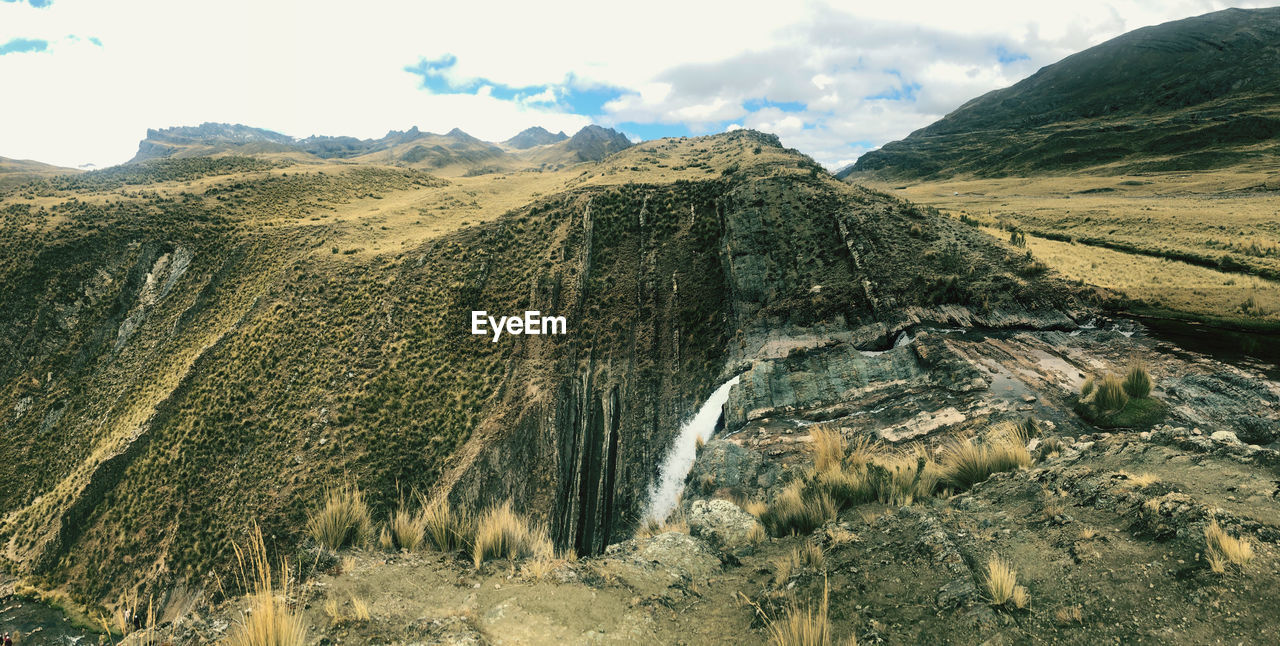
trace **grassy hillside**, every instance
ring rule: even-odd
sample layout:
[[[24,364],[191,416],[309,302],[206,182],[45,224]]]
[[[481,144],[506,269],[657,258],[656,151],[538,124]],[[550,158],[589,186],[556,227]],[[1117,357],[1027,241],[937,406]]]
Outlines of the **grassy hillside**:
[[[901,184],[871,183],[883,190],[925,204],[984,227],[1005,242],[1016,232],[1025,238],[1025,248],[1050,267],[1073,280],[1106,289],[1122,299],[1117,306],[1138,313],[1211,321],[1241,327],[1273,329],[1280,321],[1280,199],[1274,189],[1280,188],[1280,167],[1273,163],[1216,171],[1130,175],[1111,177],[1075,175],[993,179],[960,179]]]
[[[1280,8],[1250,10],[1232,9],[1139,29],[1068,57],[1009,87],[975,98],[937,122],[863,156],[841,176],[913,179],[934,179],[965,175],[996,177],[1081,171],[1102,174],[1180,171],[1218,168],[1273,159],[1280,149]]]
[[[255,521],[280,549],[305,545],[302,520],[324,486],[356,480],[381,516],[405,490],[431,492],[470,508],[506,499],[550,526],[559,545],[593,552],[634,525],[657,463],[680,422],[723,377],[729,355],[755,331],[899,321],[904,311],[945,322],[961,316],[996,321],[1002,312],[1060,323],[1073,298],[1033,261],[934,211],[836,181],[809,159],[758,133],[740,132],[704,138],[655,141],[564,170],[441,179],[418,170],[355,163],[294,163],[233,157],[168,159],[23,185],[0,197],[0,405],[0,458],[12,474],[0,498],[0,553],[6,568],[90,606],[107,605],[136,584],[151,590],[182,582],[212,590],[232,562],[232,546]],[[502,314],[534,309],[568,318],[570,335],[508,338],[498,343],[469,334],[471,309]]]

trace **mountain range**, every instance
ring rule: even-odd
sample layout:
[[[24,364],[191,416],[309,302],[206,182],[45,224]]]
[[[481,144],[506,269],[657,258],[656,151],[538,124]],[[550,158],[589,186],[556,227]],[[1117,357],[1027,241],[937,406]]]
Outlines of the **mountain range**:
[[[444,134],[422,132],[416,127],[403,131],[392,131],[379,139],[361,139],[344,136],[314,136],[298,139],[267,130],[237,124],[205,123],[201,125],[148,130],[130,164],[154,159],[236,155],[268,156],[296,161],[339,160],[426,169],[445,175],[482,171],[494,172],[534,166],[541,167],[595,161],[632,145],[625,136],[614,130],[592,125],[583,128],[570,138],[563,133],[552,134],[539,127],[530,128],[501,143],[485,142],[456,128]]]

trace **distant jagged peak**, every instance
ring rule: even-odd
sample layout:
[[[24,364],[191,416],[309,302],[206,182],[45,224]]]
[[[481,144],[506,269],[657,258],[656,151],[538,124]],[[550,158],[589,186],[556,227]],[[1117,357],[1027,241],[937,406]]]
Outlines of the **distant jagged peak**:
[[[625,149],[632,145],[631,141],[623,134],[613,129],[592,124],[584,127],[568,140],[567,147],[572,151],[576,152],[583,161],[598,161],[609,155]]]
[[[477,138],[467,133],[459,128],[455,127],[444,135],[448,137],[468,141],[482,141]]]
[[[502,143],[507,146],[517,149],[526,149],[542,145],[557,143],[570,138],[562,131],[554,134],[540,126],[534,126],[524,130]]]
[[[146,138],[151,140],[217,142],[238,143],[263,142],[289,144],[296,140],[292,137],[270,130],[239,124],[205,122],[197,126],[181,126],[159,129],[147,129]]]

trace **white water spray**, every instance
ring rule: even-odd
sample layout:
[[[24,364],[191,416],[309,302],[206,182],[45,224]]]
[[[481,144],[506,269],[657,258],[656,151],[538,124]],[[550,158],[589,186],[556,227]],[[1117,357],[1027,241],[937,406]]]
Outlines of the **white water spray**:
[[[712,436],[732,386],[739,382],[740,377],[736,376],[715,390],[709,398],[698,410],[694,417],[683,424],[673,444],[661,466],[658,479],[650,488],[650,499],[646,517],[662,522],[675,507],[687,476],[696,458],[698,437],[705,441]]]

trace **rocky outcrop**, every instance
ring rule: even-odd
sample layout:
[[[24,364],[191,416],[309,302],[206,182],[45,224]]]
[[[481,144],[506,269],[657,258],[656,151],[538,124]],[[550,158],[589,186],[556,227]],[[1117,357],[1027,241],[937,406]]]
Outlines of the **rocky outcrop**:
[[[719,499],[699,500],[693,502],[687,516],[691,535],[695,536],[723,549],[732,550],[751,544],[750,534],[759,524],[755,518],[730,501]]]

